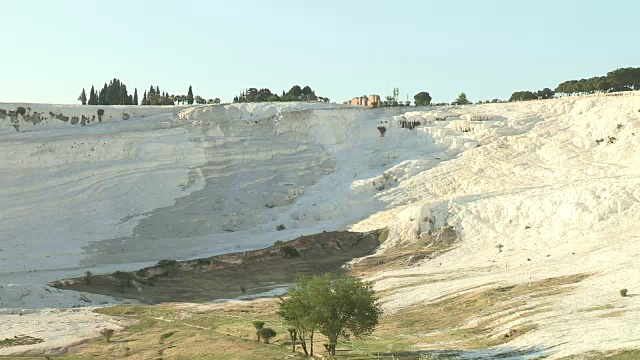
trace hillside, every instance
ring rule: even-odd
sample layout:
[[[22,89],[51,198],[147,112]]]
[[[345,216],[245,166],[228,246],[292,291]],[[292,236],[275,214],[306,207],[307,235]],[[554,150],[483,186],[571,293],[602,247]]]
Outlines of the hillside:
[[[388,228],[388,237],[374,258],[378,267],[358,268],[371,259],[354,262],[353,271],[375,282],[388,316],[423,311],[429,305],[468,303],[480,292],[515,288],[508,296],[488,296],[499,303],[488,314],[477,308],[476,318],[451,325],[465,329],[483,326],[482,337],[496,339],[516,328],[529,330],[504,345],[490,346],[487,355],[523,348],[533,357],[547,355],[553,358],[595,351],[640,347],[640,282],[638,257],[640,253],[640,96],[567,98],[526,102],[439,108],[367,109],[340,105],[297,103],[178,107],[115,107],[0,104],[0,167],[0,308],[44,308],[82,304],[77,293],[65,291],[48,294],[47,282],[81,275],[86,269],[96,273],[139,269],[163,259],[194,259],[270,246],[275,240],[340,230],[361,232]],[[411,260],[410,264],[388,261],[394,253],[411,253],[415,246],[427,247],[449,225],[455,235],[442,255]],[[425,329],[413,345],[415,349],[455,349],[460,338],[433,336],[443,329]],[[14,336],[11,329],[0,329],[0,338]],[[623,298],[618,292],[627,287],[631,296]]]

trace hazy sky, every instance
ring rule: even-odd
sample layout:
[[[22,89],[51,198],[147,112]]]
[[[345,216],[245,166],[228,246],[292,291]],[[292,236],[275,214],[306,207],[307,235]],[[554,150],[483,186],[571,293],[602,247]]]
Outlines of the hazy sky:
[[[0,70],[0,102],[75,103],[83,86],[88,91],[92,84],[99,87],[116,76],[131,88],[146,89],[152,84],[172,94],[184,94],[192,84],[196,95],[229,101],[244,87],[267,87],[279,93],[295,84],[311,86],[319,96],[327,96],[340,103],[354,96],[375,93],[385,96],[396,85],[403,99],[420,91],[429,91],[436,102],[450,102],[463,90],[471,100],[506,98],[514,91],[554,87],[563,80],[601,75],[617,67],[640,66],[639,23],[640,1],[545,0],[529,1],[510,0],[404,1],[292,0],[182,1],[0,0],[0,12],[2,43]]]

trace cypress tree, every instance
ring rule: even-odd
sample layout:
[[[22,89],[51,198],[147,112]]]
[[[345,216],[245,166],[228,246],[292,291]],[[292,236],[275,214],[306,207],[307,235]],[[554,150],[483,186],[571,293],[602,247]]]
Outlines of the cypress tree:
[[[82,105],[87,105],[87,98],[86,93],[84,88],[83,88],[81,93],[78,98],[79,102],[80,100]]]
[[[92,86],[90,91],[88,103],[90,105],[97,105],[97,97],[95,91],[94,86]]]
[[[134,88],[133,103],[133,105],[139,105],[139,101],[138,97],[137,88]]]
[[[108,98],[108,87],[106,83],[105,83],[103,88],[101,89],[98,100],[99,101],[99,105],[109,105]]]
[[[187,101],[188,104],[191,105],[194,103],[194,98],[192,88],[192,86],[190,85],[188,90]]]
[[[121,83],[118,80],[118,85],[119,89],[118,94],[118,104],[123,105],[128,105],[128,97],[129,97],[127,92],[126,85]]]
[[[142,105],[148,105],[148,101],[147,92],[146,89],[143,95]]]

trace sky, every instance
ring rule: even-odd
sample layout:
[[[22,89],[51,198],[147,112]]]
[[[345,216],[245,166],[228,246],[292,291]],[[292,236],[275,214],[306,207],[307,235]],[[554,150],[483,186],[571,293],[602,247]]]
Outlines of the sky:
[[[100,87],[114,77],[121,79],[129,89],[138,88],[140,94],[152,84],[172,94],[185,94],[191,84],[196,95],[229,101],[245,87],[269,88],[278,94],[294,85],[311,86],[318,94],[339,103],[364,94],[388,95],[398,86],[401,100],[427,90],[436,102],[452,102],[460,92],[465,92],[470,100],[507,99],[513,91],[553,88],[562,81],[604,75],[615,68],[640,66],[640,29],[637,25],[640,0],[543,0],[531,1],[501,0],[459,0],[455,1],[401,0],[390,1],[210,0],[152,1],[0,0],[0,29],[2,48],[0,52],[0,102],[75,103],[82,88]]]

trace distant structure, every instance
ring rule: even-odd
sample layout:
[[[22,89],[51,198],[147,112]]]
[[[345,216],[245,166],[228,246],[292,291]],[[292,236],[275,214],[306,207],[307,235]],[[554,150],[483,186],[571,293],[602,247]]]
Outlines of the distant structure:
[[[379,95],[370,95],[368,96],[364,95],[360,97],[355,97],[351,100],[347,102],[346,103],[350,105],[361,106],[371,107],[380,106],[382,105],[382,103]]]

